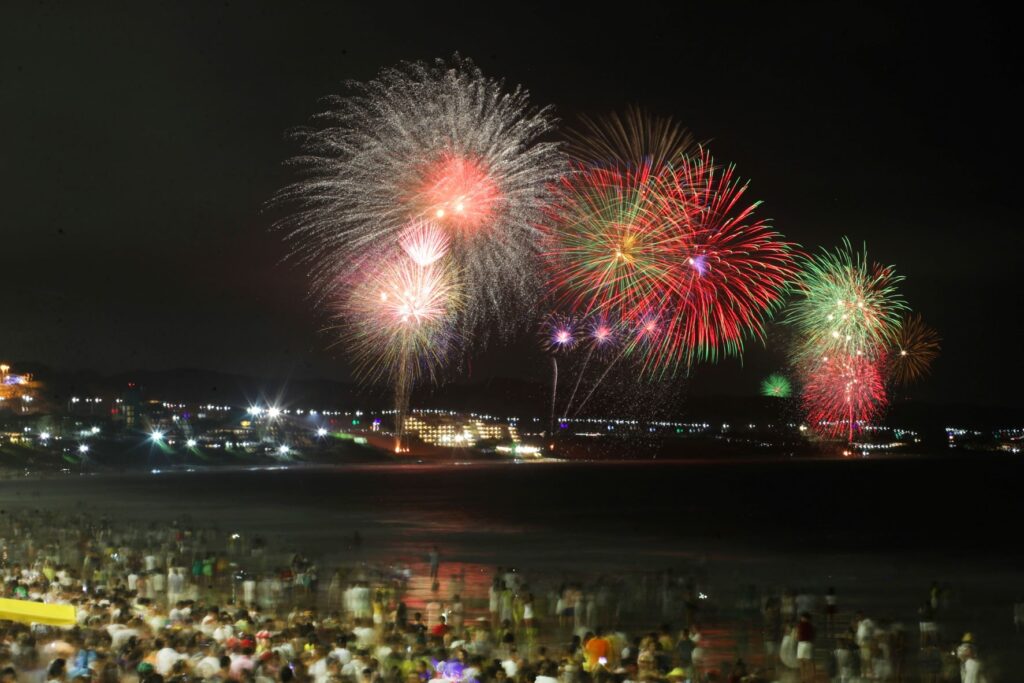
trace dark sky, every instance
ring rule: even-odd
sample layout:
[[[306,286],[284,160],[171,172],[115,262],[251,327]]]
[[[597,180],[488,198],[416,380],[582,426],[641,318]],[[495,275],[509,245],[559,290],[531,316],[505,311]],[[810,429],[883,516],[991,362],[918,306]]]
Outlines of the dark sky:
[[[1009,18],[966,4],[950,15],[853,3],[810,3],[783,10],[771,3],[668,3],[660,10],[641,3],[611,13],[595,2],[576,10],[521,9],[518,3],[409,3],[335,1],[327,3],[124,3],[119,10],[92,3],[36,3],[5,7],[0,28],[0,249],[2,253],[0,357],[104,371],[197,367],[270,375],[348,377],[345,359],[331,351],[306,300],[304,274],[278,261],[286,251],[261,208],[288,176],[280,163],[295,150],[282,134],[317,111],[317,99],[400,59],[425,59],[459,52],[477,61],[487,73],[526,85],[538,103],[553,103],[564,120],[638,103],[682,121],[721,158],[735,161],[781,232],[812,250],[847,235],[906,276],[905,295],[944,336],[944,352],[931,378],[912,393],[931,400],[1021,405],[1020,251],[1018,193],[1020,61]],[[736,361],[697,370],[695,392],[752,393],[764,372],[782,365],[781,343],[748,352],[743,369]],[[475,366],[477,376],[496,371],[525,352],[492,348]]]

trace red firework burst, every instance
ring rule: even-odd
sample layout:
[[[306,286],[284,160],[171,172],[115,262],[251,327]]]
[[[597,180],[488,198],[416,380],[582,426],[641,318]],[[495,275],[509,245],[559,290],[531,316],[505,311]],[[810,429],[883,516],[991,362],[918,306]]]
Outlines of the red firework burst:
[[[643,355],[645,369],[652,374],[665,374],[696,361],[715,361],[720,356],[739,356],[747,339],[763,338],[765,321],[781,303],[783,289],[796,272],[793,248],[763,220],[752,217],[757,204],[741,205],[746,186],[735,179],[733,168],[716,168],[710,155],[702,149],[696,157],[681,157],[676,165],[654,168],[648,163],[634,167],[578,168],[553,188],[554,201],[549,205],[545,227],[552,283],[564,302],[581,314],[607,313],[636,328],[649,318],[660,321],[656,340],[644,334]]]
[[[667,362],[715,361],[719,355],[734,356],[742,353],[744,342],[749,338],[763,339],[765,321],[781,304],[784,287],[797,273],[793,245],[783,240],[765,220],[753,217],[759,202],[746,205],[741,203],[747,187],[736,179],[732,165],[719,169],[705,149],[696,156],[681,158],[673,173],[670,201],[680,206],[676,212],[684,216],[686,237],[676,243],[685,250],[675,259],[670,280],[673,286],[664,302],[666,335],[673,345],[665,349]]]
[[[422,207],[423,216],[442,225],[469,232],[479,230],[491,223],[502,197],[498,182],[480,161],[446,152],[438,160],[426,167],[423,173],[423,181],[417,192],[416,202]]]
[[[808,375],[801,398],[812,429],[826,437],[854,439],[855,433],[867,423],[876,418],[886,405],[887,399],[883,377],[879,364],[866,356],[857,354],[835,356],[822,359]]]

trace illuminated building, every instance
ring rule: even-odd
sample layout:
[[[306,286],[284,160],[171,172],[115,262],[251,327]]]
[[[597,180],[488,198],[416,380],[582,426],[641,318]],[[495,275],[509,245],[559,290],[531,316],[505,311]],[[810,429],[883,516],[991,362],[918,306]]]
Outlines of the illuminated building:
[[[404,428],[406,433],[432,445],[458,447],[472,447],[483,441],[519,442],[514,426],[501,422],[495,422],[476,417],[448,414],[433,414],[421,412],[415,412],[406,418]]]
[[[31,374],[17,374],[11,371],[11,367],[3,362],[0,366],[0,409],[23,413],[38,412],[42,409],[39,393],[41,388],[38,381],[34,380]]]
[[[143,411],[142,393],[138,385],[134,382],[129,382],[121,398],[115,400],[115,404],[110,410],[112,418],[116,421],[122,422],[126,428],[131,429],[136,427],[139,417]]]

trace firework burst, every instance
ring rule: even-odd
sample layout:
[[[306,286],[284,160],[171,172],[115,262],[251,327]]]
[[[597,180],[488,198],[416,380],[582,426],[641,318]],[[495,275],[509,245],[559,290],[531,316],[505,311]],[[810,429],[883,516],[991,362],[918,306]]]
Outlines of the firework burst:
[[[587,316],[599,312],[617,317],[637,332],[627,346],[641,355],[644,372],[650,376],[672,375],[682,366],[741,354],[748,339],[763,339],[765,322],[781,304],[782,294],[796,271],[793,247],[763,221],[752,216],[757,204],[744,206],[741,201],[747,187],[736,179],[732,168],[718,169],[707,151],[695,156],[680,156],[674,167],[657,170],[647,161],[635,167],[594,168],[580,166],[556,185],[546,216],[546,255],[549,259],[552,285],[571,309]],[[657,335],[648,328],[655,323]]]
[[[929,374],[931,364],[940,352],[941,339],[937,332],[925,323],[919,314],[913,314],[905,317],[888,354],[888,368],[892,379],[897,385],[906,386]]]
[[[443,230],[433,222],[425,220],[413,220],[403,231],[398,242],[405,253],[418,265],[422,267],[429,266],[444,256],[448,252],[449,239]]]
[[[843,244],[834,251],[823,250],[817,255],[804,260],[803,269],[794,286],[795,296],[785,320],[797,328],[802,340],[796,351],[797,361],[813,363],[822,356],[861,355],[874,359],[896,339],[907,306],[896,286],[903,278],[897,275],[892,267],[869,263],[866,250],[854,252],[848,240],[844,239]]]
[[[335,303],[335,315],[341,331],[340,340],[352,354],[357,374],[366,382],[387,381],[410,390],[412,383],[421,379],[435,380],[448,360],[457,340],[451,322],[464,303],[456,272],[445,259],[424,268],[401,252],[397,253],[377,264]]]
[[[802,396],[803,405],[812,428],[821,435],[832,438],[846,438],[852,442],[856,432],[879,415],[887,401],[883,378],[877,362],[863,355],[840,354],[822,358],[808,374]]]
[[[660,303],[666,313],[664,342],[657,360],[660,366],[690,365],[699,361],[716,361],[719,356],[739,356],[749,339],[764,340],[765,323],[781,305],[784,292],[797,272],[794,245],[785,241],[765,220],[753,216],[760,202],[744,204],[743,199],[748,186],[736,179],[734,166],[717,167],[707,150],[701,150],[698,155],[682,157],[678,162],[671,187],[670,200],[678,206],[677,213],[683,216],[685,237],[676,243],[683,248],[674,263],[670,280],[672,286]]]
[[[554,313],[548,315],[541,325],[541,342],[542,348],[551,353],[567,352],[575,348],[581,339],[583,327],[574,316]]]
[[[676,242],[684,237],[672,222],[681,218],[662,211],[669,207],[663,199],[662,181],[652,174],[650,165],[632,170],[577,167],[557,183],[552,192],[553,200],[546,208],[545,235],[546,256],[551,268],[552,284],[568,306],[582,315],[597,313],[611,314],[623,319],[633,318],[666,290],[679,247]]]
[[[761,394],[766,397],[779,398],[789,398],[792,394],[792,388],[790,380],[784,375],[778,373],[774,373],[765,378],[761,385]]]
[[[624,114],[614,113],[608,116],[595,119],[582,115],[580,128],[568,131],[568,154],[583,164],[624,168],[635,168],[646,165],[658,171],[695,149],[695,141],[690,132],[670,118],[656,117],[636,107],[629,107]]]
[[[536,289],[536,222],[547,184],[558,176],[562,167],[556,144],[540,141],[554,126],[549,110],[531,108],[526,91],[486,77],[469,61],[456,57],[448,62],[408,63],[382,70],[373,81],[348,84],[348,94],[328,99],[328,109],[315,117],[315,125],[294,133],[303,153],[291,161],[301,171],[301,178],[275,195],[274,203],[290,211],[278,224],[288,232],[295,257],[309,265],[314,296],[320,301],[334,300],[340,283],[350,284],[367,266],[388,257],[390,248],[401,240],[414,259],[432,252],[407,234],[411,225],[430,220],[442,234],[465,294],[454,323],[463,330],[513,329],[531,306]]]

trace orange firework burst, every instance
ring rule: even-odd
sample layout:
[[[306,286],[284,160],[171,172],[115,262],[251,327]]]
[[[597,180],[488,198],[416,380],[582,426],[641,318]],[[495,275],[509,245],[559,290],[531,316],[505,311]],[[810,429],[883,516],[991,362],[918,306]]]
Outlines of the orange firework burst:
[[[941,339],[937,332],[924,322],[920,314],[913,314],[905,317],[889,353],[889,369],[892,379],[897,385],[905,386],[919,380],[930,372],[931,364],[939,354]]]
[[[695,150],[696,144],[690,132],[672,119],[654,116],[637,107],[630,107],[622,114],[615,113],[598,119],[582,116],[580,129],[566,132],[569,139],[568,152],[574,158],[584,164],[608,164],[628,168],[646,163],[658,172],[666,165],[675,163],[680,157]]]

